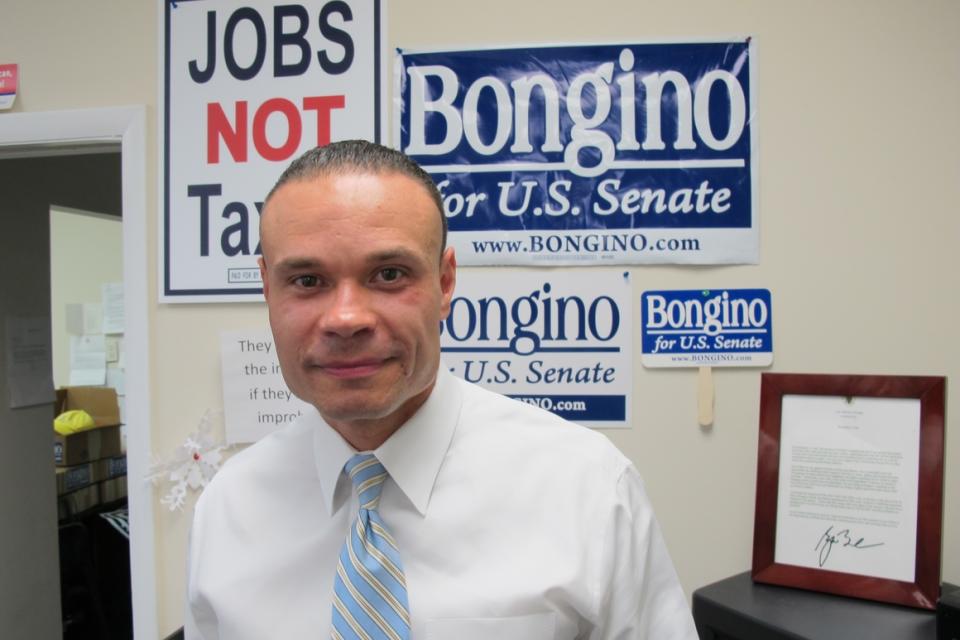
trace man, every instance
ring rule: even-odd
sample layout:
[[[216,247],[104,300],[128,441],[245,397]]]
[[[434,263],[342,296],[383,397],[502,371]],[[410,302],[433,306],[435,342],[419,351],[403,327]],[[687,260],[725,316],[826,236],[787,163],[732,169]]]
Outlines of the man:
[[[457,379],[440,366],[439,325],[449,312],[457,273],[454,250],[445,246],[446,224],[439,195],[428,175],[401,153],[370,143],[350,140],[310,151],[291,165],[268,196],[261,219],[261,274],[279,361],[288,387],[317,410],[235,456],[210,484],[198,502],[192,535],[186,637],[212,639],[398,638],[468,640],[612,639],[695,640],[697,634],[636,469],[601,435]]]

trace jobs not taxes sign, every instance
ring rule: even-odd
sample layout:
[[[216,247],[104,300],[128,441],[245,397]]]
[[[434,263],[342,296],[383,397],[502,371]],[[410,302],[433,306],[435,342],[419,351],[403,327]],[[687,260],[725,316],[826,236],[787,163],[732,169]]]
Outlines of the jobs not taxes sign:
[[[306,150],[338,140],[360,138],[379,142],[383,134],[382,21],[380,0],[322,0],[291,4],[254,0],[243,3],[187,0],[162,3],[163,128],[161,248],[162,302],[193,302],[263,300],[257,260],[260,253],[258,226],[264,198],[288,163]]]

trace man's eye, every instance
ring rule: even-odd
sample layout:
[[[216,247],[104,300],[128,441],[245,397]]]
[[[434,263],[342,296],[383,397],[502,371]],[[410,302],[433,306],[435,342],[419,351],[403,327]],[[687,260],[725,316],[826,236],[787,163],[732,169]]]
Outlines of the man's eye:
[[[311,288],[316,287],[319,283],[319,279],[317,276],[309,275],[302,275],[294,278],[293,283],[300,287],[307,288]]]
[[[378,279],[383,282],[390,283],[395,282],[402,278],[403,274],[402,270],[398,268],[389,267],[380,270],[378,274]]]

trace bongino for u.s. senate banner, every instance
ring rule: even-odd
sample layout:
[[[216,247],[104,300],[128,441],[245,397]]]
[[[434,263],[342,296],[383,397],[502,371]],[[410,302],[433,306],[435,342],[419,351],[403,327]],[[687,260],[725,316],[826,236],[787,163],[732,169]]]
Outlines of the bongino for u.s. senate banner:
[[[753,98],[755,45],[749,38],[736,41],[541,47],[433,52],[399,51],[395,60],[397,145],[423,165],[439,185],[459,261],[467,265],[568,265],[670,263],[690,264],[757,263],[759,252],[756,170],[756,111]]]

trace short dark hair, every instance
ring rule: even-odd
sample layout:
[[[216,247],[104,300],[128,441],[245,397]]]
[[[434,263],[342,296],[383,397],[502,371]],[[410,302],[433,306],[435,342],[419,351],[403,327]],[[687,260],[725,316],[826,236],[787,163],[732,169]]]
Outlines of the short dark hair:
[[[423,186],[436,206],[440,217],[442,230],[441,243],[441,254],[446,246],[448,223],[444,214],[441,196],[437,187],[430,175],[408,156],[399,151],[380,144],[364,140],[345,140],[334,142],[309,150],[293,161],[281,175],[265,199],[266,204],[277,190],[288,182],[307,180],[325,175],[344,173],[396,173],[409,177]]]

